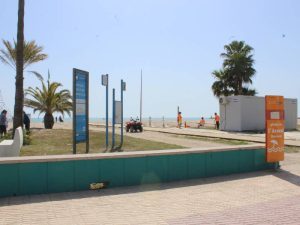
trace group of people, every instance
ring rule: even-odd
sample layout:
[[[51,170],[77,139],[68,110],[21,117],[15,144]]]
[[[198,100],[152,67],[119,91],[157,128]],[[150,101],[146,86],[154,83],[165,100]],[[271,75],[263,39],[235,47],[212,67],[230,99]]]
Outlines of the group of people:
[[[55,118],[55,122],[58,122],[59,119],[59,122],[64,122],[63,118],[60,116],[58,117],[60,118],[56,117]]]
[[[215,129],[219,130],[220,124],[220,117],[216,112],[214,115],[215,125]],[[182,127],[182,113],[180,112],[178,112],[177,119],[177,127],[180,128]],[[204,117],[201,117],[201,118],[198,124],[198,128],[206,126],[205,125],[205,121]]]
[[[6,136],[7,132],[8,125],[7,110],[3,110],[0,115],[0,138]],[[23,114],[23,121],[25,128],[25,129],[28,133],[30,130],[30,119],[26,113],[24,111]]]

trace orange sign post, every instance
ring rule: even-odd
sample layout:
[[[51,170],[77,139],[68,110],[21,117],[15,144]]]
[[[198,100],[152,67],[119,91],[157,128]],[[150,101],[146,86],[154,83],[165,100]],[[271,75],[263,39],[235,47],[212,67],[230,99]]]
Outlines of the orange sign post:
[[[278,162],[284,160],[284,123],[285,125],[284,116],[284,100],[283,96],[265,96],[265,103],[266,135],[266,156],[267,162]]]

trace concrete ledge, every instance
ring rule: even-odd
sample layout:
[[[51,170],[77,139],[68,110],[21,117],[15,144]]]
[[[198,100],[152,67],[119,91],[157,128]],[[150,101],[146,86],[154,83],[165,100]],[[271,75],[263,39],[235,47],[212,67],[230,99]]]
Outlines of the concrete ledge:
[[[191,154],[196,153],[219,152],[229,151],[248,150],[261,149],[265,148],[265,145],[257,144],[253,145],[228,146],[224,147],[197,148],[181,149],[159,150],[137,151],[125,152],[103,153],[84,154],[70,155],[60,155],[38,156],[11,157],[0,157],[0,164],[11,164],[22,163],[43,162],[53,162],[62,161],[85,160],[107,159],[116,158],[133,158],[140,157],[159,156],[170,155]]]
[[[264,145],[246,145],[246,146],[214,148],[181,149],[115,153],[71,155],[39,156],[25,157],[13,157],[1,158],[0,165],[0,197],[19,195],[26,195],[65,192],[88,190],[91,183],[100,182],[108,182],[110,187],[116,187],[168,182],[191,179],[205,178],[224,175],[270,169],[274,167],[274,164],[266,162]]]

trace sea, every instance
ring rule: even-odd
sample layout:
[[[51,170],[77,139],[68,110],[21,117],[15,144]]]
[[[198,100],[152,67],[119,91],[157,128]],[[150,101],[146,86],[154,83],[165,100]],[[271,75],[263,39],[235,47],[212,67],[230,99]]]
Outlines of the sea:
[[[174,121],[178,120],[174,117],[166,117],[152,118],[151,116],[151,121],[155,122],[164,121],[162,120],[169,121]],[[90,123],[102,122],[105,121],[105,118],[95,117],[90,117],[89,120]],[[184,120],[187,121],[196,121],[201,119],[198,117],[185,117]],[[42,117],[40,118],[31,118],[31,122],[36,123],[44,122]],[[72,122],[72,118],[70,117],[66,117],[62,119],[66,122]],[[150,119],[149,117],[145,117],[144,116],[143,121],[149,121]],[[129,117],[125,117],[124,120],[125,121],[129,121],[130,119]],[[111,118],[109,118],[109,121],[111,121]],[[204,118],[207,119],[211,119],[209,118]],[[134,116],[133,119],[135,119]]]

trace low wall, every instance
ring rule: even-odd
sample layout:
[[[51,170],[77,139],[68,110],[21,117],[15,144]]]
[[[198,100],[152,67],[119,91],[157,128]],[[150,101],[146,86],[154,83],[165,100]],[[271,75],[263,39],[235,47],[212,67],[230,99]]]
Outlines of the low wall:
[[[265,156],[265,150],[261,144],[256,146],[243,146],[236,148],[229,147],[221,148],[207,148],[151,151],[96,154],[28,157],[20,157],[0,158],[0,196],[6,196],[36,194],[63,192],[86,190],[89,188],[89,184],[94,182],[109,181],[110,183],[109,187],[114,187],[166,182],[190,179],[210,177],[223,175],[269,169],[275,165],[266,163]]]

